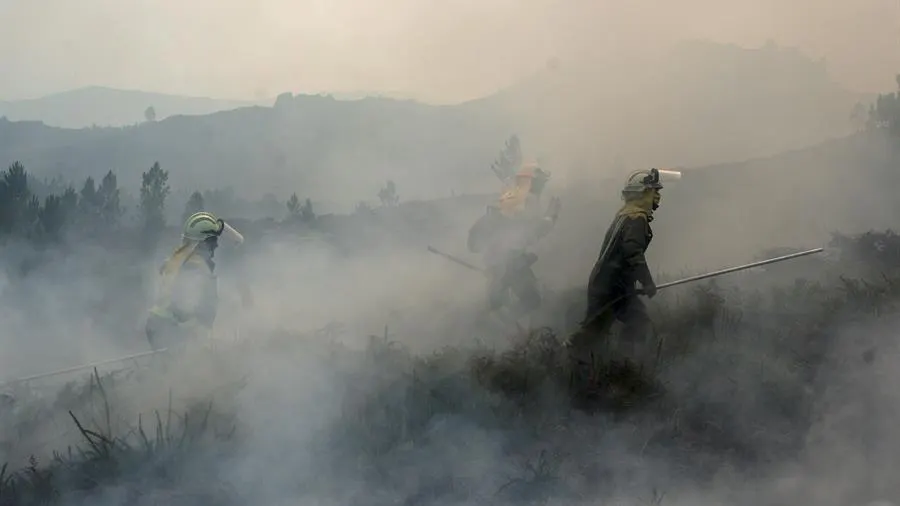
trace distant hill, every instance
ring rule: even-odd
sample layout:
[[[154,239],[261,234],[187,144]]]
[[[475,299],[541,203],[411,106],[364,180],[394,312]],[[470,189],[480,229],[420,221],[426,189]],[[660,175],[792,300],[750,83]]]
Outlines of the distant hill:
[[[117,170],[120,185],[137,187],[141,174],[156,160],[169,172],[172,187],[199,189],[233,186],[238,194],[255,197],[271,191],[282,199],[294,191],[303,196],[318,196],[325,200],[343,200],[345,205],[364,199],[372,201],[387,178],[395,178],[402,199],[417,196],[445,196],[465,190],[460,185],[496,184],[486,166],[512,130],[512,125],[485,121],[454,108],[444,108],[411,102],[372,98],[356,101],[340,101],[324,96],[299,96],[280,100],[276,107],[248,107],[201,116],[178,116],[130,127],[74,130],[49,127],[38,123],[0,121],[0,153],[9,160],[20,160],[37,176],[59,175],[77,182],[99,171]]]
[[[570,162],[585,165],[600,160],[610,162],[618,153],[628,165],[700,165],[772,154],[852,133],[855,128],[849,117],[854,104],[873,102],[875,95],[848,91],[829,77],[824,61],[812,60],[795,49],[770,44],[756,49],[701,41],[687,41],[677,45],[661,58],[591,64],[561,59],[551,67],[491,97],[467,103],[468,107],[499,110],[528,126],[522,129],[523,136],[543,138],[547,151],[577,153]]]
[[[252,105],[270,105],[274,99],[261,101],[240,101],[170,95],[140,91],[114,89],[94,86],[49,95],[33,99],[10,101],[0,101],[0,117],[5,116],[11,121],[41,121],[48,125],[67,128],[78,128],[94,126],[123,126],[143,122],[145,110],[151,106],[155,109],[157,120],[174,115],[200,115]]]
[[[510,133],[521,133],[526,156],[542,156],[553,169],[608,173],[618,154],[626,167],[653,165],[703,165],[768,155],[848,134],[855,130],[849,115],[854,104],[871,98],[845,90],[830,80],[822,63],[809,60],[797,52],[772,46],[754,49],[695,42],[677,47],[664,60],[612,65],[563,63],[495,95],[457,105],[438,106],[381,97],[344,101],[328,96],[282,94],[272,107],[251,106],[199,116],[174,115],[155,122],[126,127],[73,130],[55,128],[37,123],[0,121],[0,152],[6,161],[21,160],[35,175],[61,175],[76,181],[114,168],[122,185],[137,186],[141,172],[157,160],[171,172],[170,184],[188,189],[233,186],[237,192],[253,197],[270,191],[284,199],[291,193],[350,204],[362,199],[375,201],[378,189],[388,177],[396,182],[401,198],[428,198],[496,189],[497,182],[487,168]],[[144,104],[134,113],[140,121]],[[160,118],[167,113],[157,105]]]

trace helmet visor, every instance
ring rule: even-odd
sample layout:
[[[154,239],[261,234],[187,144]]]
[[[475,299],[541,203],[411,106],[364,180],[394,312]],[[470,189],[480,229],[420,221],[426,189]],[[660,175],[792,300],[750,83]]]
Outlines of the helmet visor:
[[[220,232],[220,236],[224,235],[228,237],[236,243],[241,244],[244,242],[244,237],[238,231],[223,220],[219,220],[222,225],[222,231]]]
[[[682,172],[673,170],[662,169],[658,169],[659,177],[660,181],[664,181],[668,182],[680,180],[682,177]]]

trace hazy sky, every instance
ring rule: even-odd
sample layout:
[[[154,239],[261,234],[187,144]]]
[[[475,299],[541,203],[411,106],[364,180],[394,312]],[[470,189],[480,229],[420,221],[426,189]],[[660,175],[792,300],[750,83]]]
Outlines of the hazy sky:
[[[604,57],[656,52],[679,38],[704,38],[756,47],[770,37],[782,45],[798,46],[813,57],[826,57],[833,76],[847,86],[862,91],[887,91],[893,87],[893,76],[900,71],[900,0],[566,0],[47,0],[0,0],[4,34],[0,47],[0,99],[26,98],[87,85],[97,85],[226,98],[268,97],[287,90],[298,92],[373,90],[399,92],[430,100],[451,101],[483,95],[541,67],[551,55],[570,62],[574,55]]]

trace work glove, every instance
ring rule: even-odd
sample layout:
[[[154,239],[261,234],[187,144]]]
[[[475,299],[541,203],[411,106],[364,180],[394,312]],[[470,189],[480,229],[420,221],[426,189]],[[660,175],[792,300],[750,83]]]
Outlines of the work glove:
[[[648,298],[652,298],[657,292],[657,288],[649,269],[646,264],[642,264],[638,267],[637,274],[637,278],[641,285],[641,289],[637,291],[639,294],[647,296]]]
[[[642,284],[641,293],[645,295],[649,298],[654,297],[657,292],[657,288],[655,284],[651,279],[647,282]]]

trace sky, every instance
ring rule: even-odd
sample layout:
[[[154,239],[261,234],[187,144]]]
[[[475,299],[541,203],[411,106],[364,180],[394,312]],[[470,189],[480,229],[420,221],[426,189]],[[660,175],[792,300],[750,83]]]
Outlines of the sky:
[[[869,92],[890,91],[900,67],[900,0],[683,0],[676,2],[641,0],[199,0],[0,0],[0,12],[5,36],[0,45],[0,99],[21,99],[91,85],[220,98],[261,99],[289,90],[296,93],[341,92],[387,92],[434,102],[453,102],[484,96],[543,67],[550,58],[599,65],[607,58],[625,59],[663,51],[677,40],[699,38],[756,48],[771,39],[784,46],[795,46],[815,58],[825,58],[833,77],[848,88]]]

